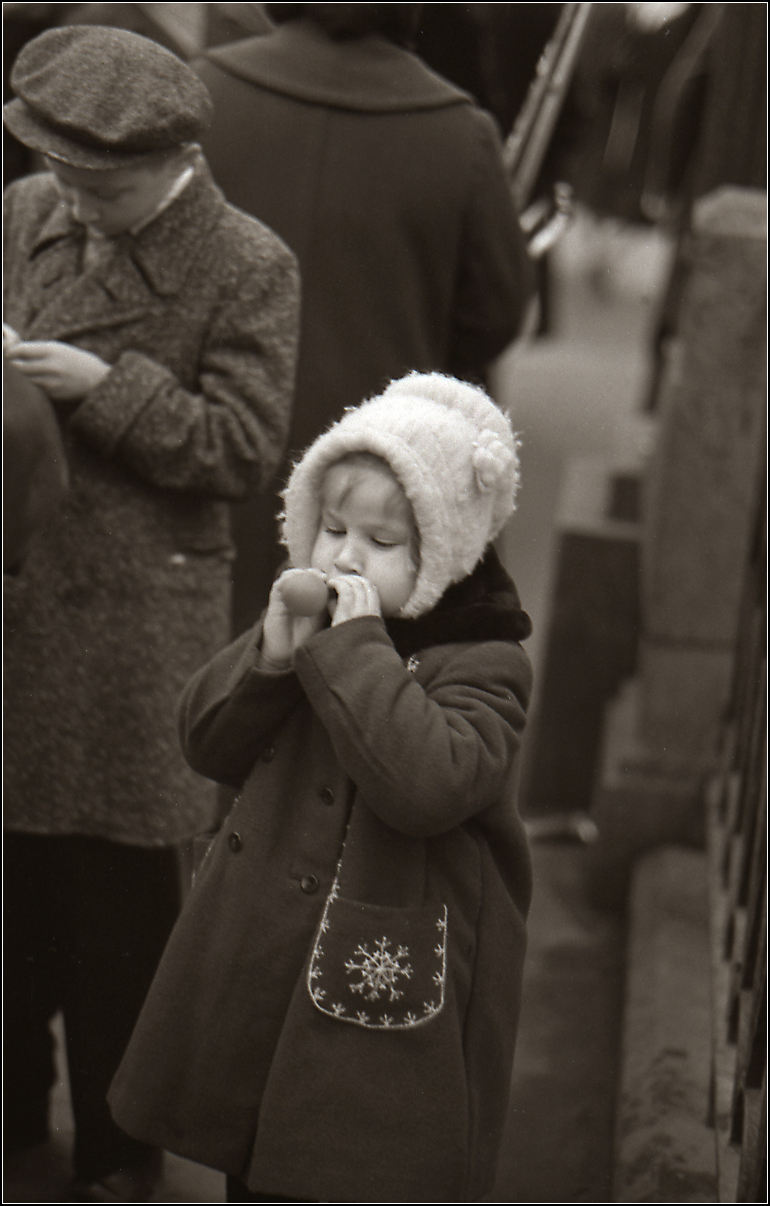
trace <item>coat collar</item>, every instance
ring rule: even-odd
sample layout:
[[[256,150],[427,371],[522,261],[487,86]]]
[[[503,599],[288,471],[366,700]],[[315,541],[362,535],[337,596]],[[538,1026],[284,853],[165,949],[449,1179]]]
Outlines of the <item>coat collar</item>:
[[[218,220],[224,201],[221,193],[214,183],[204,160],[201,156],[196,164],[194,177],[176,200],[155,219],[135,235],[124,235],[118,240],[153,291],[160,296],[172,296],[180,290],[194,261],[196,249]],[[63,240],[83,240],[84,228],[72,218],[68,206],[63,201],[56,205],[39,231],[31,250],[32,257],[46,247]]]
[[[379,36],[369,36],[342,43],[336,42],[309,20],[296,20],[282,25],[269,34],[246,39],[233,45],[208,51],[206,58],[227,72],[249,83],[299,99],[347,110],[371,112],[396,112],[435,108],[473,102],[473,98],[432,71],[414,55]]]
[[[521,607],[516,587],[501,563],[491,544],[483,558],[469,576],[448,588],[435,608],[425,615],[411,620],[396,617],[386,620],[386,630],[402,659],[434,645],[476,641],[520,641],[526,639],[532,632],[531,619]]]

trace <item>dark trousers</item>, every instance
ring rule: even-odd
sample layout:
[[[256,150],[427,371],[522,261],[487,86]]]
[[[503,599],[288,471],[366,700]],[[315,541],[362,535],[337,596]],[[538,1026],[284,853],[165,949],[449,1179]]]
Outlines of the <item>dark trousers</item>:
[[[55,1078],[50,1020],[61,1009],[64,1019],[69,1080],[75,1126],[74,1175],[88,1182],[123,1167],[140,1165],[152,1155],[153,1149],[130,1138],[113,1123],[105,1096],[126,1046],[179,909],[180,885],[177,857],[174,848],[141,848],[84,836],[50,836],[7,833],[4,840],[5,973],[4,1106],[6,1142],[12,1150],[46,1138],[49,1094]]]
[[[228,1176],[226,1182],[226,1202],[281,1202],[314,1201],[312,1200],[287,1198],[280,1195],[252,1192],[245,1184],[235,1177]]]

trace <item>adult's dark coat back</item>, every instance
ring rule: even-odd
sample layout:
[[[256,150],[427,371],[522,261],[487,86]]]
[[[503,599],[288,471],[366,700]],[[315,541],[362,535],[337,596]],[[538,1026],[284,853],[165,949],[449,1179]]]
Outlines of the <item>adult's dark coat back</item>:
[[[299,364],[288,453],[302,451],[343,409],[379,392],[389,380],[413,369],[480,379],[486,366],[517,333],[530,288],[530,265],[502,167],[495,123],[466,94],[429,70],[417,57],[375,35],[338,44],[307,19],[285,24],[272,33],[212,51],[195,65],[214,100],[214,119],[203,145],[213,173],[229,200],[273,228],[297,255],[303,280]],[[236,510],[235,535],[239,550],[234,602],[236,631],[252,621],[265,601],[279,555],[275,537],[274,508],[267,499]]]

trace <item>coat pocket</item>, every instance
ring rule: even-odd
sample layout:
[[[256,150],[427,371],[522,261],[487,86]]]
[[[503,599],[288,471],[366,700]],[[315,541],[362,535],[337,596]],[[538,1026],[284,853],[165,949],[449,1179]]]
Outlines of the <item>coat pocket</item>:
[[[310,956],[306,981],[312,1003],[321,1013],[347,1023],[373,1030],[403,1030],[425,1025],[442,1012],[446,994],[448,926],[447,907],[439,902],[408,908],[369,904],[339,896],[336,879],[326,902]]]

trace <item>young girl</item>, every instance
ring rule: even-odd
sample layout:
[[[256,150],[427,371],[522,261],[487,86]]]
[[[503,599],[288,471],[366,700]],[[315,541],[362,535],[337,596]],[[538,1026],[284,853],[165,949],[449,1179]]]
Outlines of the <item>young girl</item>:
[[[529,662],[519,643],[531,625],[490,543],[512,512],[518,479],[516,445],[507,420],[482,390],[442,375],[413,373],[346,415],[313,443],[293,472],[285,494],[284,536],[293,567],[276,579],[263,620],[199,671],[182,695],[180,718],[183,747],[193,769],[241,793],[205,858],[110,1093],[114,1117],[128,1132],[228,1173],[228,1200],[435,1201],[478,1200],[492,1187],[511,1074],[531,880],[527,845],[515,803],[515,769],[531,682]]]

